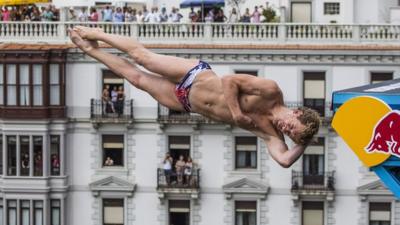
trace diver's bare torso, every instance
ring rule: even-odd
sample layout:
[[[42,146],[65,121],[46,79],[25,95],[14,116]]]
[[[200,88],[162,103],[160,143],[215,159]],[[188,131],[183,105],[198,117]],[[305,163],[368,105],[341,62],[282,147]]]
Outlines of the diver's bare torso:
[[[189,100],[191,104],[192,111],[210,117],[211,119],[231,124],[234,124],[233,118],[225,99],[223,91],[221,78],[216,75],[212,70],[206,70],[198,74],[192,85],[189,96]],[[257,127],[241,127],[248,130],[265,139],[270,136],[274,136],[283,139],[282,133],[276,130],[269,118],[271,114],[270,110],[274,107],[283,103],[283,98],[281,92],[272,94],[269,98],[265,98],[255,95],[239,94],[239,103],[243,112],[253,120],[254,124],[257,124]]]

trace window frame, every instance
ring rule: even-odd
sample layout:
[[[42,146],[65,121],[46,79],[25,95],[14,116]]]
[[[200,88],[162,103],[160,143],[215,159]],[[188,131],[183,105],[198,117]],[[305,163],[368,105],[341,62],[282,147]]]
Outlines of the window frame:
[[[102,134],[101,135],[101,168],[125,168],[126,166],[126,150],[127,152],[126,145],[126,138],[125,134],[117,133],[104,133]],[[121,155],[122,159],[120,160],[122,165],[116,165],[115,163],[115,159],[111,159],[114,161],[114,165],[105,165],[106,159],[106,153],[104,145],[105,144],[104,139],[105,136],[121,136],[122,138],[122,151]],[[117,149],[115,148],[107,148],[110,149]]]
[[[258,138],[255,136],[235,136],[234,139],[234,169],[237,170],[257,170],[258,168],[259,151]],[[254,138],[255,140],[255,145],[256,149],[255,151],[251,151],[247,150],[238,151],[238,139],[252,139]],[[246,153],[251,152],[250,154],[246,154],[246,162],[244,167],[240,167],[238,164],[238,152],[244,152]],[[253,168],[251,165],[251,157],[251,153],[255,153],[255,165]],[[251,145],[246,143],[246,142],[251,140],[241,140],[247,145]],[[247,166],[247,162],[249,162],[250,164],[250,166]]]
[[[321,117],[324,117],[326,113],[326,109],[327,87],[327,71],[302,71],[303,77],[303,82],[302,80],[303,86],[303,93],[302,91],[303,97],[302,95],[303,102],[303,106],[308,107],[314,109],[318,112],[319,112]],[[324,83],[324,88],[323,92],[324,98],[306,98],[306,81],[309,81],[307,80],[314,81],[323,81]],[[319,109],[317,106],[318,106],[317,101],[321,101],[322,105]],[[311,101],[313,105],[306,104],[307,101]]]
[[[54,217],[53,213],[53,209],[58,209],[59,213],[59,215],[58,224],[60,225],[62,224],[61,220],[62,214],[61,216],[62,212],[62,201],[59,199],[50,199],[50,225],[54,225],[53,222],[53,217]],[[59,206],[54,206],[53,202],[58,202],[59,204]]]
[[[124,198],[103,198],[101,199],[102,205],[102,215],[101,224],[104,225],[125,225],[126,223],[125,216],[126,218],[126,209],[125,205],[126,199]],[[105,201],[109,200],[107,201],[114,200],[122,201],[122,205],[123,213],[122,218],[123,222],[122,224],[118,224],[112,223],[114,224],[105,223]]]
[[[238,224],[237,218],[237,214],[239,210],[238,209],[238,203],[245,204],[250,204],[248,203],[255,204],[255,225],[259,224],[258,223],[258,218],[260,211],[259,213],[258,201],[256,200],[235,200],[234,203],[234,223],[235,225]],[[247,215],[249,212],[246,213],[246,214]],[[249,208],[246,209],[249,210]]]
[[[323,11],[324,15],[340,15],[341,9],[340,2],[323,2]]]
[[[385,81],[392,80],[394,79],[394,72],[392,71],[370,71],[370,84],[374,84]]]
[[[326,210],[327,210],[325,204],[325,202],[323,201],[302,201],[301,204],[301,223],[299,224],[303,225],[307,225],[305,224],[304,223],[304,209],[305,211],[304,203],[311,203],[322,204],[322,225],[325,225],[325,217],[327,213]],[[311,207],[315,207],[314,209],[317,207],[313,206],[309,206]],[[315,209],[318,210],[319,210],[319,208]],[[308,209],[310,209],[309,207]]]
[[[374,202],[368,202],[368,225],[371,225],[371,204],[381,204],[380,208],[384,204],[388,204],[389,206],[389,224],[392,224],[393,214],[395,212],[391,212],[393,211],[393,206],[392,202],[378,202],[372,201]],[[376,211],[382,211],[387,212],[384,210],[373,210]],[[380,225],[382,221],[380,219],[379,223]]]

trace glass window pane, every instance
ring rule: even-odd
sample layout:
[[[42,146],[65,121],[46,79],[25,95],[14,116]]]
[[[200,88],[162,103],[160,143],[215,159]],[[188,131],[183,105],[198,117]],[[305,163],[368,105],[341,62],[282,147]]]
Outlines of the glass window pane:
[[[3,207],[1,204],[0,209],[0,225],[3,225]]]
[[[16,136],[7,136],[7,152],[8,158],[7,160],[8,164],[7,175],[11,176],[15,176],[16,174]]]
[[[7,205],[8,223],[6,224],[11,225],[17,225],[17,204],[15,200],[9,200],[7,201]]]
[[[120,224],[122,225],[124,222],[124,203],[123,199],[104,199],[103,202],[103,214],[104,212],[103,219],[103,223],[106,224],[115,225]]]
[[[50,90],[50,105],[60,105],[60,86],[58,85],[51,85]]]
[[[16,96],[16,65],[14,64],[10,64],[8,65],[7,66],[7,86],[8,84],[7,91],[7,105],[16,105],[17,101]]]
[[[60,225],[61,220],[60,211],[60,200],[51,200],[51,225]]]
[[[59,176],[60,174],[60,136],[58,136],[54,135],[50,137],[51,139],[50,151],[51,157],[51,175],[54,176]]]
[[[20,165],[20,170],[21,176],[29,176],[30,170],[29,165],[30,167],[29,145],[30,147],[30,137],[28,136],[20,136],[20,158],[21,156]]]
[[[0,85],[4,84],[4,65],[2,64],[0,64]]]
[[[34,137],[33,138],[34,146],[33,152],[34,150],[34,176],[42,176],[43,174],[43,138],[40,136],[36,136]]]
[[[3,136],[4,135],[0,134],[0,175],[4,174],[3,173]]]
[[[42,65],[33,65],[33,84],[42,84]]]
[[[27,201],[25,200],[20,202],[21,223],[21,225],[29,225],[30,223],[30,201]]]
[[[43,105],[43,98],[42,75],[42,65],[33,65],[33,105],[37,106],[39,105]]]
[[[0,105],[3,105],[4,103],[4,73],[3,68],[4,70],[4,65],[2,64],[0,64]]]
[[[0,86],[0,105],[4,105],[4,87],[1,83]]]
[[[43,225],[43,201],[34,201],[34,225]]]
[[[19,68],[20,68],[19,77],[20,80],[19,81],[20,84],[29,84],[29,65],[25,64],[21,64]]]
[[[50,67],[50,84],[60,84],[59,73],[59,64],[51,64]]]
[[[103,144],[103,165],[106,166],[123,166],[124,164],[124,136],[122,135],[104,135],[102,136]]]

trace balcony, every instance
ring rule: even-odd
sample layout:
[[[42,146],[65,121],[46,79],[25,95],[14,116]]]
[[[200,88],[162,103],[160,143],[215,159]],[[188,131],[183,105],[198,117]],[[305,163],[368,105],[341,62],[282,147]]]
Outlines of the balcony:
[[[259,44],[299,44],[303,43],[324,44],[364,44],[366,43],[397,44],[400,37],[400,24],[315,24],[311,23],[307,24],[289,23],[262,23],[258,24],[242,23],[163,23],[159,24],[143,23],[106,23],[102,22],[94,23],[68,22],[0,22],[0,39],[5,42],[24,43],[51,43],[58,44],[68,42],[67,29],[79,25],[102,28],[105,32],[110,33],[137,38],[141,42],[149,44],[180,44],[183,40],[185,44]]]
[[[159,122],[161,126],[177,124],[189,124],[196,128],[201,124],[222,124],[219,122],[217,122],[207,118],[199,114],[195,113],[180,112],[171,110],[165,106],[159,105],[158,108],[158,122]]]
[[[160,200],[165,201],[166,195],[171,196],[185,196],[196,200],[199,198],[200,188],[200,169],[193,169],[193,172],[191,176],[187,176],[183,175],[180,177],[174,172],[168,176],[166,176],[163,169],[157,168],[157,190]]]
[[[326,172],[321,174],[306,174],[302,172],[296,171],[292,171],[292,185],[291,187],[292,197],[294,201],[298,201],[300,198],[315,197],[327,200],[328,201],[333,201],[334,197],[335,189],[334,185],[335,183],[334,175],[334,171],[330,172]]]
[[[99,99],[91,99],[90,113],[90,117],[92,122],[95,127],[97,127],[101,124],[108,123],[116,123],[127,124],[127,126],[132,126],[134,118],[133,115],[133,100],[123,100],[122,104],[118,103],[114,105],[110,105],[113,103],[107,103]]]

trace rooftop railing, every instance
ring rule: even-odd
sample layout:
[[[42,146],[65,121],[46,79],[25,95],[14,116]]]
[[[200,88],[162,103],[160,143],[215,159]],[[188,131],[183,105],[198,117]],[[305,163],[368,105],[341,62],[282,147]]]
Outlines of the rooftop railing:
[[[68,29],[78,25],[101,28],[104,32],[126,36],[134,37],[144,43],[150,43],[176,44],[184,42],[186,44],[281,44],[295,43],[330,44],[351,44],[378,43],[387,44],[389,43],[398,44],[400,37],[400,25],[390,24],[317,24],[311,23],[307,24],[289,23],[261,23],[257,24],[251,23],[160,23],[156,24],[148,23],[111,23],[99,22],[95,23],[67,22],[0,22],[0,41],[4,42],[25,43],[52,43],[56,44],[68,42]]]

